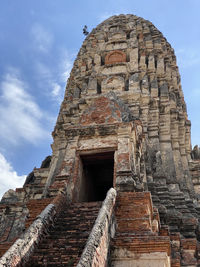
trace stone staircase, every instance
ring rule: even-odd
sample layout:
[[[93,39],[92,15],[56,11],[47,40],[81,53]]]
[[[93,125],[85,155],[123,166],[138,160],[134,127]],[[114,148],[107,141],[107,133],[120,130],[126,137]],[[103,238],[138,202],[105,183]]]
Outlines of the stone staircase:
[[[62,211],[58,217],[55,223],[50,227],[49,232],[45,238],[41,242],[34,252],[26,266],[65,266],[76,266],[80,257],[92,228],[97,217],[99,210],[101,206],[102,202],[84,202],[82,203],[74,203],[69,206],[66,210]]]
[[[169,266],[170,244],[169,235],[168,237],[167,231],[161,231],[159,217],[157,210],[152,205],[151,196],[149,192],[121,192],[117,194],[115,215],[116,219],[116,234],[111,243],[111,267],[128,266],[158,266],[156,265],[159,259],[150,257],[151,253],[161,258],[163,265],[158,265],[161,266]],[[138,254],[141,256],[138,258]]]
[[[186,198],[183,192],[179,190],[170,190],[166,180],[162,179],[162,184],[160,184],[161,178],[159,181],[155,181],[148,184],[148,187],[152,195],[153,204],[158,208],[162,226],[166,224],[169,226],[170,233],[171,247],[171,267],[188,266],[196,266],[199,256],[196,254],[197,244],[196,236],[199,235],[198,229],[197,227],[199,215],[199,209],[195,207],[195,206],[192,200],[188,198]]]
[[[161,224],[168,224],[170,228],[170,232],[175,232],[180,231],[186,237],[192,238],[196,236],[195,232],[196,226],[195,222],[194,222],[199,215],[199,211],[195,207],[191,199],[186,199],[184,193],[180,191],[170,191],[166,182],[164,184],[160,185],[155,182],[148,183],[148,187],[152,195],[153,204],[158,208],[161,220]],[[188,222],[186,224],[186,218],[188,218]],[[187,225],[187,229],[183,228]]]

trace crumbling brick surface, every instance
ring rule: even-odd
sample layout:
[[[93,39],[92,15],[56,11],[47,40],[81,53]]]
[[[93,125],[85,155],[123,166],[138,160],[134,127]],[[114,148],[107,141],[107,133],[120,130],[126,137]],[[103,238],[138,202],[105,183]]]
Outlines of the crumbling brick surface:
[[[47,205],[43,211],[37,216],[33,222],[28,228],[14,243],[10,243],[6,242],[4,247],[10,248],[6,252],[0,259],[0,266],[22,266],[26,265],[32,253],[41,240],[43,240],[51,225],[54,221],[57,214],[58,215],[66,202],[66,196],[63,194],[59,194],[54,200],[51,204]],[[4,248],[1,249],[4,250]]]
[[[119,233],[127,230],[130,235],[146,233],[145,237],[135,239],[135,247],[131,245],[132,251],[129,257],[137,257],[140,247],[143,257],[142,264],[148,261],[143,250],[145,246],[149,241],[150,260],[153,265],[157,259],[156,249],[158,249],[161,262],[157,264],[169,266],[169,259],[168,240],[170,236],[172,266],[194,266],[200,263],[199,250],[200,231],[199,225],[200,173],[199,146],[191,150],[190,122],[188,118],[180,77],[173,48],[159,30],[150,22],[133,15],[120,15],[111,17],[99,25],[86,37],[75,61],[67,84],[65,94],[53,133],[52,155],[50,159],[45,160],[39,169],[35,168],[22,189],[8,191],[4,196],[0,204],[0,242],[9,242],[19,236],[27,225],[28,203],[34,202],[32,216],[33,219],[39,211],[39,206],[35,208],[37,200],[56,197],[60,192],[65,192],[69,202],[78,202],[83,194],[84,182],[84,169],[81,163],[81,155],[113,151],[114,156],[113,186],[121,193],[126,193],[120,200],[116,213],[120,219],[118,225]],[[128,203],[129,209],[120,210],[124,203]],[[151,194],[153,205],[157,210],[153,211],[150,199]],[[129,197],[133,199],[135,204],[129,202]],[[148,192],[142,196],[138,193]],[[122,253],[121,248],[117,253]]]
[[[28,218],[25,225],[26,229],[28,228],[35,219],[42,211],[46,206],[52,202],[52,200],[51,198],[48,198],[44,199],[33,199],[28,201],[27,206],[27,207],[29,211]]]
[[[111,258],[112,266],[124,266],[129,263],[127,262],[132,262],[133,266],[135,261],[137,260],[137,264],[144,264],[144,266],[147,266],[149,260],[148,257],[149,254],[155,255],[157,253],[157,258],[155,257],[151,264],[156,264],[156,260],[160,259],[165,255],[165,257],[161,266],[164,266],[164,261],[167,267],[170,260],[170,255],[171,251],[170,246],[170,240],[169,235],[160,235],[160,231],[161,227],[159,224],[159,218],[157,217],[158,221],[157,222],[158,226],[155,232],[153,228],[153,222],[155,222],[154,210],[152,204],[151,195],[147,192],[124,192],[118,194],[116,202],[116,210],[115,212],[117,229],[116,227],[116,234],[111,244]]]

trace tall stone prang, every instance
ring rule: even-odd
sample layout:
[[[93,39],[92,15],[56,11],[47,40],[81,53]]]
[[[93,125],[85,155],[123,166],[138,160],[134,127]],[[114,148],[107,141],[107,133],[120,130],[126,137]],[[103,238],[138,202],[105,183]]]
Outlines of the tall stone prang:
[[[111,17],[99,25],[86,37],[74,63],[66,88],[65,94],[53,133],[52,156],[47,157],[42,163],[41,168],[36,168],[29,174],[23,187],[6,192],[0,204],[1,223],[0,228],[0,249],[2,254],[11,246],[1,259],[0,263],[29,266],[37,261],[38,266],[70,264],[70,266],[151,266],[200,266],[199,250],[200,230],[199,218],[200,212],[200,152],[197,146],[191,151],[190,121],[188,119],[179,73],[173,48],[151,22],[133,15],[120,15]],[[85,225],[88,218],[91,229]],[[100,210],[101,202],[105,199]]]

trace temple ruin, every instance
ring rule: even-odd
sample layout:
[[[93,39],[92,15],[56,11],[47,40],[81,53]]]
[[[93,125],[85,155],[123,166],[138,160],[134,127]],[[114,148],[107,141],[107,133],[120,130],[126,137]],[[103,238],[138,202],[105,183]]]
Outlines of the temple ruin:
[[[190,123],[187,112],[174,50],[159,30],[150,22],[134,15],[121,15],[111,17],[100,24],[86,37],[74,63],[66,88],[65,94],[53,133],[52,156],[47,157],[42,163],[40,168],[36,168],[29,174],[23,187],[5,193],[0,204],[0,266],[100,266],[127,267],[131,266],[144,267],[159,267],[200,266],[200,151],[198,146],[191,150]]]

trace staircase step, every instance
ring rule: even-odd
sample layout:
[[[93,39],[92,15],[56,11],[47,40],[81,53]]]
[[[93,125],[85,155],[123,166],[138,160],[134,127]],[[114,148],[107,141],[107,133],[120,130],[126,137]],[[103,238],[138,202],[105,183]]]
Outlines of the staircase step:
[[[64,210],[60,214],[54,224],[50,227],[49,232],[45,239],[38,245],[26,266],[76,266],[87,241],[89,235],[96,219],[98,215],[99,210],[103,202],[83,202],[81,203],[74,203]]]

